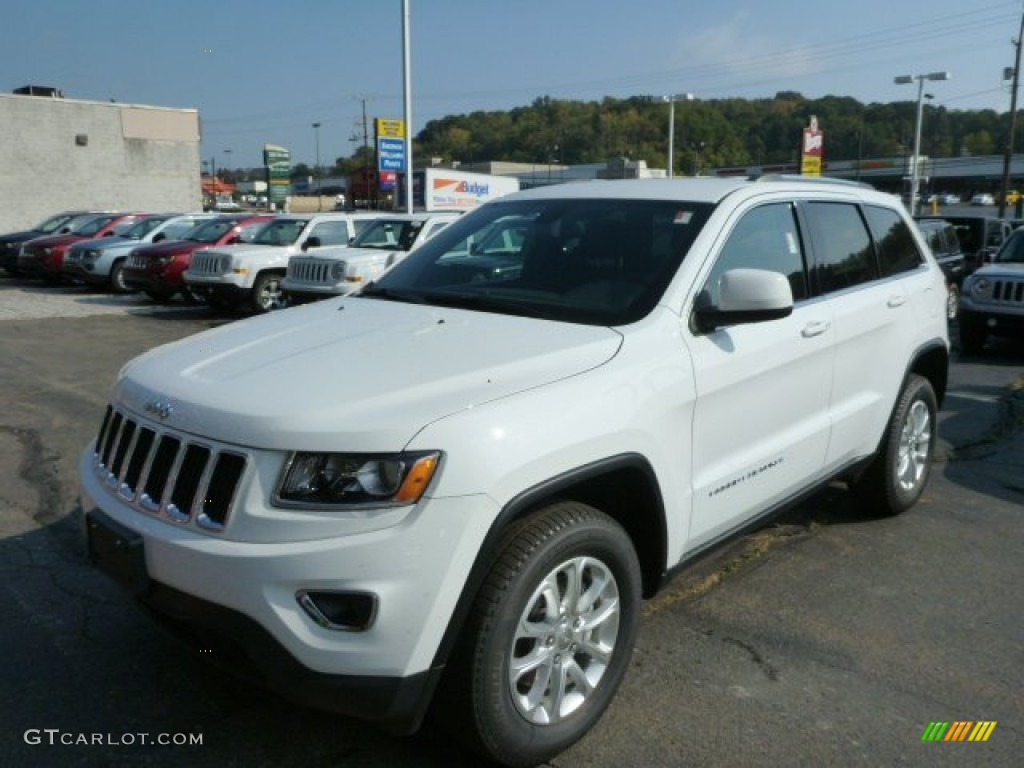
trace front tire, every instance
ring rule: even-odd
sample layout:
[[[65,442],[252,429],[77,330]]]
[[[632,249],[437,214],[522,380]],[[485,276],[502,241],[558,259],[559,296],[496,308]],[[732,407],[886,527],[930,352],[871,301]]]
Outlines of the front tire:
[[[125,284],[124,277],[125,262],[122,258],[113,264],[109,276],[111,291],[117,294],[121,294],[130,292],[129,287]]]
[[[281,287],[282,274],[262,273],[257,278],[252,290],[251,301],[252,308],[257,312],[263,313],[287,307],[288,303],[287,297]]]
[[[584,736],[608,707],[629,665],[636,634],[641,598],[640,567],[631,540],[619,524],[600,511],[580,503],[562,502],[543,508],[511,529],[475,602],[462,655],[455,661],[464,683],[456,688],[465,699],[460,707],[472,725],[471,745],[489,758],[508,766],[532,766],[551,758]]]
[[[900,395],[888,426],[879,452],[872,464],[855,485],[855,489],[876,515],[893,516],[902,513],[915,504],[920,497],[929,477],[937,434],[936,424],[937,400],[930,382],[922,376],[911,374]]]
[[[959,335],[961,352],[966,355],[972,355],[979,354],[982,350],[985,344],[987,336],[987,332],[984,324],[976,318],[969,316],[961,316],[959,323]]]

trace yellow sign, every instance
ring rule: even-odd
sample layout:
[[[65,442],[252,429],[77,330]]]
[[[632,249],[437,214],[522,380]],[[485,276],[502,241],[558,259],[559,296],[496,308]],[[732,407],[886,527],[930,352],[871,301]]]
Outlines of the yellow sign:
[[[376,134],[378,138],[405,138],[405,125],[404,120],[388,118],[375,118],[375,125]]]

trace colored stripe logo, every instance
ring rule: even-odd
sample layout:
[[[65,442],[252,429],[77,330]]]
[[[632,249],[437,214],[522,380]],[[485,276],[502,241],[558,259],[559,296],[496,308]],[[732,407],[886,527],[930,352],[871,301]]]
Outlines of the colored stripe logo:
[[[998,721],[932,721],[921,736],[921,742],[961,742],[965,741],[978,742],[988,741]]]

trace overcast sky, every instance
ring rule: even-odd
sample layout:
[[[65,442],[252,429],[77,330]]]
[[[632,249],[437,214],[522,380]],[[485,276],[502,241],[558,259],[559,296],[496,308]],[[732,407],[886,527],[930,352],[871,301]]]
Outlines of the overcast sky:
[[[767,98],[779,91],[797,91],[810,98],[848,96],[867,103],[917,100],[917,86],[893,84],[893,77],[949,70],[952,80],[926,84],[934,105],[955,109],[1010,110],[1010,88],[1002,70],[1013,66],[1023,1],[963,0],[631,0],[409,0],[414,131],[440,116],[523,106],[542,96],[580,100],[691,92],[698,98]],[[235,167],[259,165],[265,142],[289,146],[294,162],[313,162],[318,121],[321,164],[353,153],[365,102],[367,117],[402,117],[402,1],[396,0],[18,0],[3,9],[5,37],[0,45],[0,91],[30,84],[58,87],[70,98],[198,108],[203,126],[202,156]]]

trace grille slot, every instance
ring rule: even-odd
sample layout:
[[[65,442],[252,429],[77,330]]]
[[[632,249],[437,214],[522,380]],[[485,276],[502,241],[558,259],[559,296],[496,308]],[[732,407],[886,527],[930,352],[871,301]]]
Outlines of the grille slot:
[[[299,281],[314,283],[324,283],[329,282],[329,278],[330,270],[332,265],[321,260],[293,259],[289,262],[289,271],[292,278]]]
[[[173,433],[148,426],[108,406],[98,434],[95,467],[98,476],[117,491],[121,497],[146,512],[163,515],[178,523],[186,524],[195,521],[205,529],[220,530],[225,524],[247,464],[247,458],[244,454],[218,449]]]
[[[1024,281],[1014,280],[999,280],[994,283],[992,296],[995,300],[1010,303],[1024,303]]]

